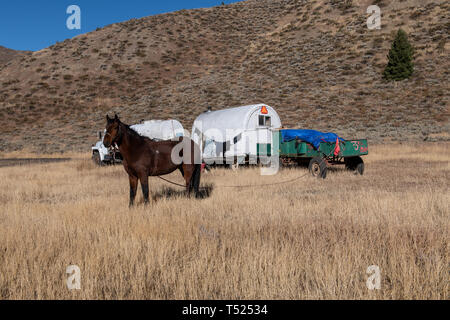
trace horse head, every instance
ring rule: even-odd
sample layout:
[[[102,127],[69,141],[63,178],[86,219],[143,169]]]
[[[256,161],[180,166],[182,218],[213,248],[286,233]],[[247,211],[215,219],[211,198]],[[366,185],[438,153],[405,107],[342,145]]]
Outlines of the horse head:
[[[108,148],[112,145],[117,142],[121,139],[120,120],[116,114],[114,118],[110,118],[107,114],[106,117],[107,122],[106,125],[106,132],[103,141],[104,146]]]

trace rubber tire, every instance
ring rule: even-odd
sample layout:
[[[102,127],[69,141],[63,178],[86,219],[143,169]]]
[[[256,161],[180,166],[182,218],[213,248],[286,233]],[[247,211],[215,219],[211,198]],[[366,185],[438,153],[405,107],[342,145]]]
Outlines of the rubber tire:
[[[327,166],[325,162],[322,158],[316,157],[310,160],[308,168],[313,177],[315,177],[325,179],[327,175]]]
[[[365,167],[364,162],[361,157],[357,157],[345,158],[345,165],[347,170],[354,171],[355,174],[359,174],[363,176]]]
[[[103,162],[102,162],[100,157],[99,152],[95,151],[94,153],[93,151],[92,159],[95,164],[99,166],[103,166]]]
[[[361,175],[365,174],[364,173],[365,166],[363,161],[357,165],[356,168],[356,172],[360,174]]]

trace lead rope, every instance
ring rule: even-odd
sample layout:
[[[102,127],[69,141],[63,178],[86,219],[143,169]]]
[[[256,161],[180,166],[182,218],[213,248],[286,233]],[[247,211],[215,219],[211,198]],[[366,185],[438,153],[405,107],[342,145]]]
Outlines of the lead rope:
[[[182,185],[168,180],[160,176],[157,177],[171,184],[182,187],[187,187],[184,185]]]
[[[274,183],[265,184],[253,185],[236,185],[232,186],[228,185],[219,185],[216,187],[223,188],[236,188],[253,187],[257,187],[272,186],[286,184],[291,183],[300,179],[310,174],[308,173],[307,173],[303,175],[292,179],[280,182]],[[179,184],[166,179],[160,176],[157,177],[173,185],[185,188],[187,186]],[[198,188],[201,189],[206,189],[204,188]]]
[[[253,187],[257,187],[272,186],[286,184],[291,183],[300,179],[310,174],[308,173],[307,173],[303,175],[292,179],[280,182],[275,183],[271,183],[254,185],[248,185],[230,186],[224,185],[220,186],[220,185],[217,187],[228,188],[234,188]]]

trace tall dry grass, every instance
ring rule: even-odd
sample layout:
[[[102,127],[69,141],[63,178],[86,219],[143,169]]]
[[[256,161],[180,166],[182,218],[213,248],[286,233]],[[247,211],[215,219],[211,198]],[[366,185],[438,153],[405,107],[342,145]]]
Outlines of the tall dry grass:
[[[87,157],[63,163],[0,168],[0,299],[9,299],[309,299],[449,299],[449,144],[375,146],[366,160],[366,175],[361,177],[336,169],[323,181],[308,176],[294,183],[261,188],[225,189],[219,185],[240,184],[257,184],[287,180],[305,173],[306,169],[287,169],[272,177],[261,177],[257,168],[238,171],[216,170],[202,176],[202,183],[215,185],[209,197],[200,200],[187,198],[177,189],[156,178],[150,178],[154,201],[148,208],[141,205],[128,210],[128,179],[122,167],[95,168]],[[81,290],[67,290],[65,268],[73,263],[81,268]],[[381,289],[371,291],[366,287],[367,269],[371,265],[379,265],[381,272]],[[183,181],[177,174],[172,174],[169,179]]]

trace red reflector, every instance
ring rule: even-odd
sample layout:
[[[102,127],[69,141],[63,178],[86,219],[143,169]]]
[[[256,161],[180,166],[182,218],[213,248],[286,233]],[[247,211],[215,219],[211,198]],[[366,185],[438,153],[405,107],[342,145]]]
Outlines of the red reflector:
[[[263,106],[261,109],[261,113],[264,114],[268,114],[268,108],[267,110],[266,106]]]

